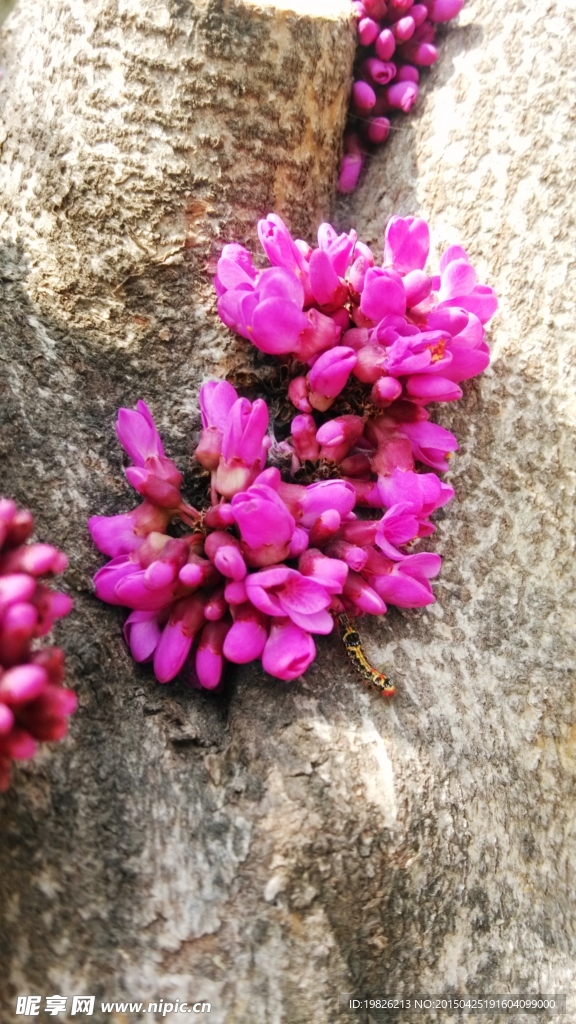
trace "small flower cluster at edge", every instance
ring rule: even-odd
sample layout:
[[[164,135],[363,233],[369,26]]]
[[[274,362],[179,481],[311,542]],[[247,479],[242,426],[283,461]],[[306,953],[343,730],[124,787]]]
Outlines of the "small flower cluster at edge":
[[[9,787],[11,761],[28,759],[34,755],[38,742],[60,740],[66,735],[68,718],[77,707],[76,695],[62,686],[64,675],[64,656],[60,648],[54,646],[33,651],[33,641],[50,633],[55,620],[68,614],[73,603],[67,595],[51,590],[41,579],[63,572],[68,564],[66,556],[50,544],[26,543],[32,534],[34,523],[30,512],[18,509],[12,500],[1,498],[0,503],[0,792]]]
[[[419,68],[432,66],[438,59],[438,52],[434,42],[437,24],[450,21],[460,13],[465,0],[424,0],[416,3],[412,0],[353,0],[353,8],[358,21],[358,50],[350,106],[349,124],[344,136],[344,152],[338,180],[339,192],[348,193],[355,190],[365,160],[366,143],[381,144],[388,138],[391,127],[389,116],[391,112],[409,112],[417,100],[420,76]]]

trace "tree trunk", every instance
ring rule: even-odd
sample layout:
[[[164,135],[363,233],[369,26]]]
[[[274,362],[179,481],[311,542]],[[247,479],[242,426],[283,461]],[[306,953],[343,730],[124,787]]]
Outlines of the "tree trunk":
[[[244,345],[213,318],[205,266],[221,240],[251,237],[256,216],[273,207],[309,235],[328,199],[350,66],[350,34],[344,13],[330,19],[243,7],[88,10],[82,23],[60,4],[49,10],[45,1],[7,21],[4,43],[6,110],[0,311],[4,490],[37,512],[39,538],[57,543],[73,556],[66,579],[77,608],[58,631],[81,702],[68,739],[15,772],[13,789],[0,800],[1,996],[11,1022],[17,994],[94,994],[97,1022],[137,1019],[102,1013],[99,1000],[210,1000],[212,1023],[309,1024],[336,1020],[339,994],[391,995],[573,992],[576,733],[572,690],[574,609],[574,345],[570,305],[575,288],[570,189],[576,149],[572,128],[574,9],[567,4],[469,0],[427,80],[418,109],[373,161],[357,194],[338,208],[339,221],[375,245],[390,213],[419,213],[431,221],[438,242],[462,243],[502,301],[492,332],[493,366],[442,419],[461,440],[452,475],[458,498],[437,516],[436,550],[445,557],[434,606],[361,623],[371,659],[395,675],[399,694],[391,705],[360,686],[334,637],[321,641],[318,659],[302,680],[283,685],[252,665],[232,673],[224,695],[199,694],[180,683],[164,688],[130,659],[121,639],[122,614],[94,600],[89,579],[101,562],[82,525],[89,514],[118,512],[132,505],[112,427],[116,408],[145,396],[159,422],[167,451],[185,469],[198,382],[231,367]],[[440,1020],[434,1013],[409,1013],[400,1021]],[[313,131],[297,127],[311,104]],[[341,1019],[377,1020],[361,1012]]]
[[[22,0],[19,10],[7,24],[4,126],[2,133],[0,224],[4,237],[21,245],[29,262],[28,293],[41,311],[96,338],[126,346],[194,337],[213,296],[206,265],[226,241],[254,238],[256,218],[271,209],[288,216],[297,230],[307,231],[329,213],[345,115],[355,35],[348,1],[322,5],[312,14],[296,13],[298,7],[213,0],[198,3],[85,0],[81,3]]]

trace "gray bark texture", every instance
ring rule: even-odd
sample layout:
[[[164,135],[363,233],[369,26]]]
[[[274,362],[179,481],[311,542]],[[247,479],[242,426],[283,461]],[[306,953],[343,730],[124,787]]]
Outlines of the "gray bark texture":
[[[471,0],[445,36],[439,65],[428,74],[419,105],[370,164],[357,194],[337,207],[336,218],[379,249],[383,224],[392,213],[425,215],[439,245],[458,241],[501,298],[492,330],[493,367],[440,415],[462,444],[450,475],[458,497],[438,515],[433,546],[444,558],[433,607],[361,622],[368,652],[397,680],[398,695],[391,704],[362,689],[334,636],[319,642],[319,657],[303,679],[283,685],[252,665],[232,673],[224,695],[203,695],[179,683],[164,688],[132,662],[121,638],[122,613],[95,601],[89,581],[102,562],[83,526],[88,515],[133,508],[113,427],[116,408],[147,398],[170,454],[186,469],[198,384],[242,362],[242,345],[215,318],[207,269],[223,240],[252,238],[255,218],[274,208],[309,237],[328,204],[353,53],[347,13],[273,11],[239,5],[53,4],[25,0],[2,32],[4,116],[0,218],[2,490],[36,512],[38,538],[56,543],[72,556],[65,583],[77,606],[55,635],[68,651],[68,677],[81,699],[68,739],[15,771],[12,790],[0,799],[0,999],[5,1023],[14,1021],[17,994],[95,994],[97,1022],[138,1019],[100,1013],[99,1000],[210,1000],[213,1024],[307,1024],[376,1018],[338,1015],[338,994],[565,992],[574,1023],[576,722],[573,690],[574,650],[574,253],[575,0]],[[411,1022],[457,1019],[413,1012],[397,1019]]]

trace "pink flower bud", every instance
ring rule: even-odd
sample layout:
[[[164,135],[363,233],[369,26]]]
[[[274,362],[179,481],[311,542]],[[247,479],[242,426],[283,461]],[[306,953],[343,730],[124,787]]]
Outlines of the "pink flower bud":
[[[410,82],[399,82],[389,87],[386,92],[386,97],[387,101],[391,107],[403,110],[407,114],[415,102],[418,95],[418,84]],[[419,60],[415,63],[421,63]]]
[[[353,263],[349,273],[349,286],[359,295],[361,294],[364,286],[366,274],[373,264],[363,256],[359,256]],[[350,343],[343,337],[344,345]],[[352,328],[352,330],[357,330],[357,328]],[[351,346],[356,348],[357,346]]]
[[[458,400],[462,397],[462,390],[457,384],[443,377],[431,374],[424,374],[420,375],[411,375],[406,382],[406,392],[419,403],[424,404],[433,401],[441,401],[446,402]]]
[[[367,129],[367,135],[371,142],[378,144],[385,142],[388,137],[390,130],[390,122],[388,118],[382,116],[371,119]]]
[[[316,425],[312,416],[308,414],[294,417],[291,424],[291,433],[293,446],[296,453],[301,461],[309,460],[314,462],[319,456],[319,445],[316,440]]]
[[[301,557],[299,561],[299,570],[303,576],[309,577],[320,583],[329,594],[341,594],[348,572],[347,563],[339,557],[328,557],[317,549],[308,549]]]
[[[406,298],[402,279],[395,269],[372,267],[367,272],[360,307],[363,314],[375,323],[387,316],[404,316],[406,311]]]
[[[226,637],[232,625],[229,619],[222,619],[214,622],[209,622],[205,624],[200,635],[195,664],[198,680],[205,689],[214,689],[220,683],[224,666],[223,647]]]
[[[408,43],[402,49],[402,54],[405,59],[417,65],[427,67],[433,65],[438,59],[438,52],[436,47],[432,43],[424,42],[419,43]],[[406,106],[402,104],[402,109],[406,111]],[[415,96],[410,105],[410,107],[416,98]],[[401,105],[396,103],[392,105]]]
[[[265,671],[277,678],[288,681],[292,680],[303,674],[314,659],[316,654],[314,641],[308,632],[288,619],[279,619],[273,621],[269,636],[262,655],[262,664]]]
[[[360,20],[358,27],[358,37],[360,45],[365,46],[369,46],[377,37],[379,29],[378,23],[371,18],[365,17]]]
[[[158,507],[146,501],[131,512],[114,516],[93,516],[87,522],[93,541],[101,552],[113,558],[131,552],[140,546],[143,539],[152,532],[164,533],[171,518],[170,510]]]
[[[38,576],[50,573],[61,573],[68,567],[68,560],[65,555],[49,544],[32,544],[27,546],[20,546],[5,554],[0,560],[0,572],[7,573],[27,573],[33,576]]]
[[[381,476],[389,476],[396,468],[405,471],[413,470],[414,464],[411,445],[407,438],[393,436],[381,442],[371,461],[373,472]]]
[[[398,43],[405,42],[411,38],[414,33],[416,26],[414,19],[410,16],[405,16],[394,23],[392,31]]]
[[[350,153],[343,156],[340,168],[338,180],[338,189],[341,193],[346,194],[353,192],[357,185],[364,162],[364,157],[359,153]]]
[[[310,404],[316,409],[323,411],[327,410],[337,395],[342,391],[357,360],[356,354],[352,349],[342,346],[338,346],[319,356],[308,374],[308,380],[310,387]]]
[[[10,669],[3,674],[0,679],[0,701],[12,706],[18,706],[37,697],[48,684],[48,677],[46,671],[40,665],[24,664]]]
[[[363,548],[342,539],[336,539],[327,545],[326,552],[330,557],[342,560],[349,568],[356,572],[361,571],[365,566],[367,559],[367,553]]]
[[[367,15],[378,22],[382,21],[386,15],[387,11],[387,3],[383,0],[363,0],[363,5]]]
[[[359,80],[354,83],[352,93],[352,105],[356,113],[360,115],[365,115],[373,108],[376,102],[376,94],[370,85],[366,81]]]
[[[309,537],[307,531],[299,527],[296,527],[293,534],[288,553],[288,558],[297,558],[308,548],[309,542]]]
[[[14,716],[10,709],[4,704],[0,702],[0,736],[4,735],[10,732],[14,724]]]
[[[220,504],[212,507],[206,512],[204,519],[205,525],[212,529],[221,530],[233,525],[235,521],[231,504],[224,502]]]
[[[246,602],[248,598],[244,580],[239,581],[231,581],[227,583],[224,589],[224,596],[227,603],[232,606],[235,605],[240,605]]]
[[[33,595],[36,589],[36,580],[24,573],[16,573],[4,576],[0,576],[0,611],[13,604],[29,600]]]
[[[391,21],[396,21],[404,16],[408,10],[412,7],[414,0],[389,0],[388,5],[388,16]]]
[[[182,475],[172,461],[164,457],[152,456],[147,459],[144,467],[137,466],[129,467],[125,470],[127,479],[137,492],[157,506],[173,509],[179,507],[182,501],[180,493],[180,487],[182,483]]]
[[[410,9],[410,14],[414,21],[417,28],[418,27],[423,24],[428,16],[428,7],[424,4],[414,4]],[[460,0],[455,0],[455,2],[460,2]],[[462,0],[463,5],[464,0]]]
[[[347,300],[347,288],[340,280],[334,269],[328,253],[321,249],[314,249],[310,258],[309,267],[310,286],[315,301],[321,306],[340,306]]]
[[[277,492],[263,484],[255,484],[246,491],[236,495],[232,501],[234,516],[242,537],[242,553],[247,564],[253,567],[261,567],[281,562],[287,557],[295,526],[295,520]],[[235,579],[244,578],[235,575]]]
[[[161,632],[156,613],[147,611],[133,611],[128,618],[124,626],[124,637],[130,648],[134,660],[140,663],[146,662],[151,660],[160,638]]]
[[[344,597],[351,602],[355,609],[360,612],[377,615],[385,614],[386,610],[386,606],[384,602],[377,592],[371,587],[366,582],[360,574],[350,570],[343,591]]]
[[[370,57],[363,62],[361,71],[364,75],[379,85],[387,85],[396,76],[396,64],[389,62],[384,62],[374,57]]]
[[[268,617],[248,602],[235,608],[234,613],[234,622],[224,641],[223,650],[224,656],[230,661],[237,664],[245,664],[261,656],[268,634]]]
[[[12,604],[5,612],[0,629],[0,649],[3,668],[11,667],[27,659],[30,648],[30,642],[35,634],[38,617],[37,609],[30,603]]]
[[[348,453],[362,434],[364,427],[364,423],[362,417],[354,415],[345,415],[328,421],[319,428],[316,437],[318,442],[322,445],[320,457],[336,463],[340,462]]]
[[[406,64],[400,67],[396,76],[396,82],[411,81],[419,84],[420,76],[418,69],[412,65]]]
[[[191,589],[196,589],[201,586],[208,586],[213,585],[219,581],[219,574],[215,567],[210,561],[191,552],[187,564],[182,567],[179,572],[179,579],[182,584]]]
[[[326,315],[313,307],[306,314],[308,323],[305,329],[299,335],[298,343],[294,349],[294,355],[300,362],[305,362],[335,345],[339,337],[339,331],[338,326],[332,315]],[[339,289],[334,292],[333,297],[334,301],[327,306],[328,311],[338,302],[343,301],[347,296],[347,287],[339,285]],[[348,318],[346,313],[346,325],[348,322]]]
[[[222,439],[223,435],[222,430],[214,426],[204,427],[202,431],[199,443],[195,449],[194,454],[198,462],[206,469],[212,471],[217,469],[219,463],[222,446]]]
[[[203,599],[199,596],[194,596],[176,601],[173,605],[169,620],[162,632],[154,653],[154,670],[156,677],[160,683],[166,683],[176,677],[182,668],[191,648],[194,637],[204,623]]]
[[[334,509],[329,509],[320,515],[311,526],[309,536],[309,543],[313,548],[322,547],[337,533],[340,528],[341,520],[340,514]]]
[[[384,261],[385,265],[393,264],[395,268],[399,273],[407,275],[415,269],[423,270],[428,256],[430,244],[430,235],[427,223],[420,219],[412,217],[402,218],[393,216],[387,225],[385,233],[385,246]]]
[[[181,568],[186,564],[190,552],[190,548],[186,540],[170,538],[164,546],[159,558],[150,563],[146,569],[145,576],[145,582],[148,587],[155,589],[168,586],[176,579]]]
[[[358,520],[353,522],[343,524],[342,528],[340,532],[342,538],[352,544],[364,547],[373,545],[375,541],[381,521],[375,520]]]
[[[375,344],[367,344],[358,351],[358,360],[353,372],[354,376],[363,383],[368,384],[374,383],[382,374],[384,366],[386,362],[386,350],[383,346]]]
[[[246,573],[246,565],[240,551],[240,545],[236,538],[227,533],[216,531],[208,535],[205,542],[205,552],[221,574],[236,581],[244,579]]]
[[[361,453],[345,457],[340,463],[340,469],[343,475],[347,477],[369,478],[371,473],[370,460],[366,454]]]
[[[298,275],[305,271],[305,262],[294,241],[287,227],[278,215],[269,213],[268,218],[258,221],[258,233],[261,244],[272,265],[289,270]]]
[[[456,17],[460,12],[464,5],[464,0],[434,0],[429,8],[428,15],[433,22],[446,22]]]
[[[403,277],[403,282],[406,295],[407,307],[411,308],[417,305],[428,297],[432,289],[432,285],[431,278],[421,270],[413,270]]]
[[[204,607],[204,612],[205,616],[208,621],[217,621],[225,615],[228,608],[228,602],[226,601],[224,588],[219,587],[211,593]],[[234,587],[238,584],[231,582],[228,586]]]
[[[396,49],[396,41],[393,33],[390,28],[385,28],[380,33],[376,41],[375,46],[376,53],[379,59],[383,61],[389,61]]]
[[[374,384],[371,394],[371,398],[374,404],[382,408],[386,407],[399,398],[402,392],[402,386],[398,380],[392,377],[380,377]]]
[[[348,312],[345,308],[341,308],[329,314],[330,317],[341,332],[347,331],[350,325],[350,320]]]
[[[4,523],[5,529],[4,549],[6,550],[23,544],[32,534],[34,522],[32,514],[27,510],[21,510],[15,511],[13,515],[8,517]],[[14,510],[16,507],[11,501],[9,505],[14,505]]]
[[[305,377],[302,376],[291,379],[288,389],[288,396],[295,407],[304,413],[310,413],[312,408],[308,399],[308,383]]]

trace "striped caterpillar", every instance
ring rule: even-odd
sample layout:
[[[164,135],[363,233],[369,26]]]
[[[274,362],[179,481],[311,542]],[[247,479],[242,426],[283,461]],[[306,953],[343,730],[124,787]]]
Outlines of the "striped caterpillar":
[[[395,687],[386,675],[379,672],[371,666],[363,650],[360,637],[355,627],[346,614],[342,613],[338,617],[340,635],[349,659],[360,676],[385,697],[393,697],[395,693]]]

